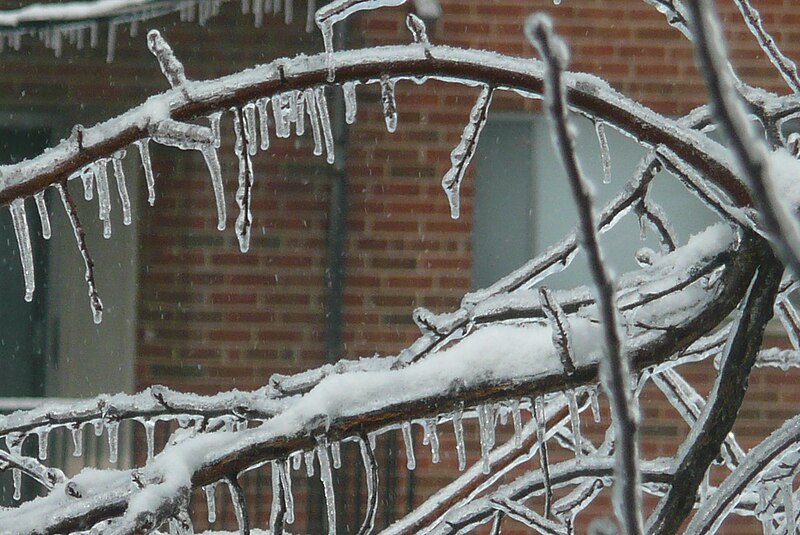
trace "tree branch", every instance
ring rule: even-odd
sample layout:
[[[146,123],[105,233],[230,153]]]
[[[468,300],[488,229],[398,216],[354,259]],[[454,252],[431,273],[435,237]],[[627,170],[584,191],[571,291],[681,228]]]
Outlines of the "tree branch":
[[[652,535],[674,535],[693,507],[700,484],[709,466],[719,454],[722,445],[732,428],[746,392],[750,372],[756,360],[766,326],[773,313],[773,305],[784,268],[777,260],[766,258],[759,268],[735,328],[729,337],[721,368],[708,401],[677,454],[677,466],[673,482],[668,493],[661,501],[648,521],[648,533]]]

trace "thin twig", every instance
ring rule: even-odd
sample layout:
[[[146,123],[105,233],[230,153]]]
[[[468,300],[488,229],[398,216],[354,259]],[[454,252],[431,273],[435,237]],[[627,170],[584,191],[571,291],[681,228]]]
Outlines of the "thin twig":
[[[568,60],[566,46],[553,32],[549,18],[535,15],[526,22],[526,32],[548,66],[545,78],[546,86],[546,107],[553,131],[554,145],[565,167],[574,198],[578,208],[580,234],[598,296],[598,303],[604,332],[606,357],[604,361],[606,379],[602,382],[608,392],[615,424],[617,446],[615,454],[618,462],[614,498],[614,508],[624,532],[630,535],[642,534],[641,505],[637,443],[637,426],[629,388],[630,375],[628,363],[623,352],[617,316],[614,285],[602,258],[594,218],[592,197],[577,160],[576,151],[567,113],[566,96],[562,76]]]
[[[790,88],[796,93],[800,92],[800,79],[795,63],[779,49],[772,36],[765,29],[759,12],[754,8],[749,0],[734,0],[746,23],[749,29],[756,39],[759,45],[779,72]]]

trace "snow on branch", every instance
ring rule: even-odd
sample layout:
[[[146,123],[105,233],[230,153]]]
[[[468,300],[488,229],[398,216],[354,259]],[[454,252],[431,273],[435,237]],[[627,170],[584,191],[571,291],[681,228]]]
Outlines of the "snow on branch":
[[[330,444],[393,428],[409,413],[424,420],[475,406],[561,390],[566,382],[573,388],[598,382],[598,354],[591,349],[598,330],[584,314],[595,315],[591,303],[570,318],[570,324],[581,334],[573,339],[577,370],[571,375],[565,375],[542,310],[542,321],[515,326],[498,324],[480,328],[448,348],[404,368],[391,370],[382,365],[375,369],[326,377],[305,395],[271,402],[264,400],[274,412],[258,427],[237,432],[203,431],[201,426],[190,427],[188,435],[172,444],[137,473],[115,471],[98,495],[80,474],[65,484],[79,489],[80,498],[55,490],[46,498],[11,511],[0,512],[0,526],[13,521],[13,534],[36,530],[45,533],[70,530],[81,522],[95,523],[127,512],[125,525],[141,527],[145,521],[158,525],[185,506],[178,489],[212,484],[265,461],[285,459],[296,452],[317,450],[320,433]],[[628,355],[635,368],[657,363],[691,343],[705,324],[719,323],[739,301],[758,259],[756,242],[742,240],[740,244],[727,230],[719,228],[674,253],[689,262],[707,262],[708,245],[728,242],[728,247],[739,247],[741,253],[732,258],[727,272],[713,288],[691,287],[697,306],[684,306],[667,317],[676,327],[668,332],[636,328],[629,322]],[[106,415],[121,419],[126,404],[152,407],[155,417],[171,411],[203,415],[205,399],[154,390],[136,399],[112,398],[104,404]],[[90,400],[81,409],[66,409],[61,417],[54,409],[40,410],[40,425],[102,417],[103,410]],[[669,296],[645,303],[635,311],[637,316],[662,315],[665,307],[670,310]],[[653,265],[628,280],[661,284],[668,259],[663,266]],[[5,433],[35,428],[22,413],[7,422]],[[223,411],[235,410],[237,396],[219,401]],[[142,482],[141,490],[130,495],[130,482],[133,477]],[[489,346],[501,359],[484,360],[483,356]]]

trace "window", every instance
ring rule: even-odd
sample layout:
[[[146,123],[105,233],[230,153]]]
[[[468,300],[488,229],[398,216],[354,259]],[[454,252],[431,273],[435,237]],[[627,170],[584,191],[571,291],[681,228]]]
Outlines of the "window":
[[[473,287],[486,287],[561,239],[565,222],[577,222],[577,214],[563,167],[553,148],[547,122],[542,115],[500,113],[489,119],[482,134],[476,156],[476,172],[473,244]],[[606,131],[612,162],[610,184],[603,184],[600,150],[593,123],[575,118],[578,132],[576,141],[584,174],[595,185],[596,209],[601,209],[629,180],[646,150],[609,127]],[[656,178],[651,188],[650,199],[661,206],[668,215],[680,242],[718,220],[717,216],[697,200],[672,176],[662,172]],[[630,214],[600,238],[604,253],[616,275],[638,268],[634,254],[644,246],[660,251],[658,239],[648,227],[643,241],[637,216]],[[580,253],[569,269],[549,279],[549,286],[568,289],[586,283],[588,270]]]

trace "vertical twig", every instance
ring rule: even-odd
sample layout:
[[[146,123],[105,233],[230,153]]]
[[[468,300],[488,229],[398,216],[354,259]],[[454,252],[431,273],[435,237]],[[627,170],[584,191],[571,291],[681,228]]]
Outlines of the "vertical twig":
[[[624,533],[638,535],[642,534],[641,505],[637,443],[637,425],[629,388],[630,375],[628,363],[623,354],[614,295],[614,285],[602,259],[596,228],[591,195],[578,163],[571,129],[567,115],[566,94],[562,76],[568,62],[568,51],[562,40],[554,34],[551,21],[547,16],[537,14],[528,18],[525,25],[526,35],[539,51],[546,65],[545,82],[546,109],[551,123],[554,145],[565,167],[574,198],[578,208],[580,234],[598,297],[598,306],[604,331],[606,358],[603,362],[604,387],[608,390],[615,427],[617,446],[615,454],[617,459],[614,500],[614,508]]]

